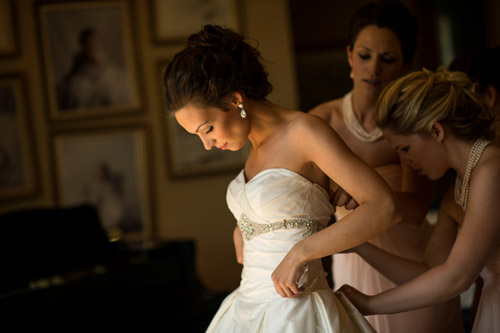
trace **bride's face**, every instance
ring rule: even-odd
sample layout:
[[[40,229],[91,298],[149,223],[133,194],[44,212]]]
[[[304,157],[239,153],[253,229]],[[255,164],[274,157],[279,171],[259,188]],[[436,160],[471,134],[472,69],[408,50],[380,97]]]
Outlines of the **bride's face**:
[[[242,119],[239,115],[239,110],[235,105],[231,105],[229,111],[225,111],[218,108],[201,108],[189,103],[175,113],[175,117],[178,123],[188,132],[199,136],[206,150],[210,150],[215,147],[224,150],[229,150],[236,151],[241,149],[247,141],[248,135],[248,120]]]

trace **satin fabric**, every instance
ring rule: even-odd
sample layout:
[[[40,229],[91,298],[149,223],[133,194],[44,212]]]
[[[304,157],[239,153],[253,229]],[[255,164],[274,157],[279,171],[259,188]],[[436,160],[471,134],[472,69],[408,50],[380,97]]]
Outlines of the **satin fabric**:
[[[244,240],[244,264],[240,286],[225,299],[206,332],[369,332],[374,332],[368,323],[342,293],[332,291],[328,286],[320,260],[314,260],[310,262],[299,284],[306,289],[303,295],[293,298],[283,298],[275,291],[271,276],[273,271],[294,244],[309,236],[310,232],[303,228],[275,230],[256,236],[249,240]],[[314,220],[326,226],[333,211],[327,192],[321,186],[312,183],[301,175],[286,169],[275,168],[263,170],[246,184],[243,170],[230,184],[227,193],[227,204],[238,221],[243,213],[254,223],[271,223],[289,219]]]

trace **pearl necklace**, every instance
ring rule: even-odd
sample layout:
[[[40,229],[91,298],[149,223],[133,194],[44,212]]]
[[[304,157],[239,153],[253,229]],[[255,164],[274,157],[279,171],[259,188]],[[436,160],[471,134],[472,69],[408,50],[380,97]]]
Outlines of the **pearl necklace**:
[[[455,185],[455,199],[456,203],[460,205],[464,211],[466,210],[468,194],[469,190],[470,176],[473,170],[477,164],[485,148],[490,142],[482,138],[476,140],[471,149],[468,160],[465,172],[463,179],[458,173],[457,175]]]
[[[366,131],[359,122],[354,113],[352,106],[352,91],[344,96],[342,105],[343,111],[344,121],[347,127],[354,136],[360,140],[366,142],[373,142],[381,138],[383,134],[382,130],[377,127],[373,131],[369,132]]]

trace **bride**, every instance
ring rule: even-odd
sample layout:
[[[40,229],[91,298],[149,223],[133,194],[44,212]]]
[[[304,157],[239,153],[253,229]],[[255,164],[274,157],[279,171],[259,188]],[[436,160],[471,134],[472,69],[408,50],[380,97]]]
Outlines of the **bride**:
[[[260,55],[256,48],[246,43],[241,36],[231,30],[208,24],[200,32],[189,37],[185,48],[176,55],[165,71],[164,83],[167,108],[186,131],[199,136],[206,149],[240,150],[249,139],[252,147],[244,168],[230,184],[227,193],[227,202],[237,221],[235,239],[243,239],[243,253],[237,245],[237,251],[244,264],[240,286],[226,298],[208,328],[208,332],[308,332],[312,331],[343,332],[373,332],[372,328],[360,313],[350,304],[342,293],[334,293],[328,286],[320,261],[321,257],[342,251],[365,242],[379,232],[400,220],[400,212],[390,188],[376,172],[352,153],[328,124],[317,117],[297,111],[287,110],[266,100],[272,88],[265,71],[259,60]],[[326,227],[333,210],[328,193],[329,179],[333,180],[352,195],[360,205],[354,212],[331,226]]]

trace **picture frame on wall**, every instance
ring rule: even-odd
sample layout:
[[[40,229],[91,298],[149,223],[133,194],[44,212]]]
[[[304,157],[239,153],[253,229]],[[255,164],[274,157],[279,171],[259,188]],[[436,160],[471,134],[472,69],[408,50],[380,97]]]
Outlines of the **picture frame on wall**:
[[[129,0],[114,1],[77,1],[40,4],[38,8],[41,42],[43,50],[49,114],[51,119],[55,120],[115,115],[120,113],[140,111],[142,104],[139,86],[137,58],[132,32],[133,27]]]
[[[199,31],[205,24],[216,24],[239,31],[241,25],[239,16],[241,0],[149,0],[152,20],[153,41],[158,44],[178,43],[184,40],[190,35]]]
[[[35,194],[38,189],[38,183],[37,164],[33,139],[30,112],[28,102],[25,78],[22,74],[15,73],[11,74],[5,74],[0,76],[0,201],[20,198]]]
[[[19,37],[17,23],[17,17],[16,2],[13,0],[0,0],[0,57],[9,57],[18,55],[20,52],[19,41]]]
[[[55,133],[53,139],[55,160],[57,199],[58,204],[63,207],[87,203],[96,207],[102,226],[108,233],[111,239],[138,240],[143,240],[151,238],[152,220],[150,186],[150,177],[147,147],[149,146],[145,128],[139,127],[135,128],[123,128],[65,132]]]
[[[202,142],[198,136],[189,133],[177,123],[173,115],[164,110],[162,111],[162,120],[165,124],[165,137],[168,161],[169,174],[171,178],[180,178],[237,171],[243,168],[250,149],[250,143],[238,151],[223,151],[218,149],[206,150]],[[162,61],[159,65],[161,77],[162,78],[169,61]],[[161,96],[161,105],[164,105],[165,96]],[[161,90],[162,95],[164,90]]]

